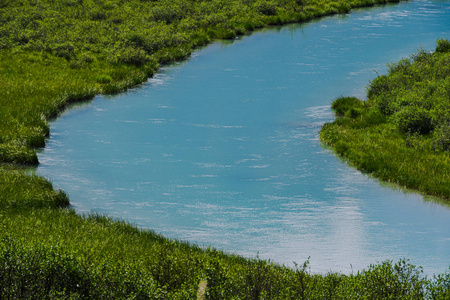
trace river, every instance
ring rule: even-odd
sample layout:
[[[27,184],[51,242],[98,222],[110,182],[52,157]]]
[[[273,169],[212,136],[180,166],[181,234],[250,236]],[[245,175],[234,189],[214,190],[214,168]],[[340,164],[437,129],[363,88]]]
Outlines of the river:
[[[423,267],[426,274],[446,272],[450,265],[450,208],[435,199],[380,182],[350,167],[319,142],[318,133],[323,123],[335,119],[329,107],[337,96],[348,95],[365,98],[366,86],[378,74],[386,74],[386,64],[408,56],[419,48],[433,50],[438,37],[450,38],[450,1],[433,1],[425,0],[355,10],[346,15],[332,16],[311,22],[261,30],[231,42],[216,42],[195,52],[187,61],[164,67],[143,85],[116,96],[99,96],[87,104],[73,106],[51,124],[51,137],[39,157],[38,174],[50,179],[55,186],[68,192],[73,206],[79,213],[99,212],[159,232],[166,236],[250,257],[257,256],[291,266],[296,262],[301,265],[309,256],[311,272],[336,271],[350,273],[384,260],[406,258]]]

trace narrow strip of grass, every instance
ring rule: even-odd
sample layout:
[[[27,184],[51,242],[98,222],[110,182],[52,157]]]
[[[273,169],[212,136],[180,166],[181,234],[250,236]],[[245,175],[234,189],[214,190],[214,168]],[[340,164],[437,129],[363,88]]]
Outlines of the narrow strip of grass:
[[[325,124],[320,133],[321,139],[347,160],[359,169],[372,174],[378,178],[420,191],[424,193],[450,199],[450,58],[450,42],[446,40],[438,40],[436,51],[431,53],[420,50],[410,58],[390,65],[389,74],[380,76],[370,84],[367,102],[351,97],[338,98],[332,105],[337,115],[336,122]]]

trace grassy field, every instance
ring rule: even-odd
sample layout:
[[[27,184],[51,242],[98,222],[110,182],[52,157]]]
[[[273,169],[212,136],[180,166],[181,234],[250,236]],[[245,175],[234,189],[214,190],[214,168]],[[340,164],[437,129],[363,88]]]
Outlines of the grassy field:
[[[270,1],[180,0],[1,0],[0,5],[0,273],[0,299],[311,299],[448,299],[450,295],[450,272],[430,278],[423,276],[419,267],[412,266],[406,261],[379,263],[353,275],[331,274],[316,275],[309,273],[307,262],[293,269],[257,259],[246,259],[211,249],[202,249],[184,242],[169,240],[151,231],[138,229],[128,224],[100,216],[79,216],[70,208],[68,196],[62,191],[56,191],[48,181],[28,174],[22,166],[38,164],[36,149],[44,146],[49,134],[48,119],[55,117],[70,102],[87,100],[100,93],[117,93],[142,82],[157,71],[159,65],[188,57],[193,50],[217,38],[232,38],[264,26],[304,21],[327,15],[348,12],[351,8],[391,2],[380,0],[274,0]]]

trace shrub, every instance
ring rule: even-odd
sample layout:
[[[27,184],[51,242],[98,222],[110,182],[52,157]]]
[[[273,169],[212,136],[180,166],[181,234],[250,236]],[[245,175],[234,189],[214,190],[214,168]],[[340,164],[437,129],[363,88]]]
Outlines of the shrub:
[[[300,299],[302,300],[307,299],[311,299],[313,289],[311,286],[313,283],[313,276],[310,275],[308,270],[309,268],[310,258],[308,258],[303,264],[301,268],[299,268],[297,263],[294,262],[295,268],[295,275],[294,280],[295,284],[298,288],[293,291],[292,296],[295,299]]]
[[[346,114],[346,116],[353,119],[358,117],[362,114],[362,110],[357,108],[351,107],[353,108],[350,108]]]
[[[276,13],[276,5],[274,2],[268,1],[261,1],[256,4],[256,7],[257,11],[265,15],[270,16],[275,15]]]
[[[98,83],[105,84],[110,83],[112,80],[111,76],[107,75],[99,75],[95,77],[95,79]]]
[[[362,101],[355,97],[340,97],[333,102],[331,108],[335,111],[336,115],[342,116],[344,115],[351,110],[353,111],[350,115],[355,115],[356,110],[360,109],[360,108],[364,107],[364,103]]]
[[[207,284],[206,299],[225,299],[231,295],[233,291],[233,288],[230,284],[230,278],[228,278],[226,270],[220,262],[220,260],[216,257],[215,257],[208,261],[204,268]]]
[[[411,67],[411,63],[410,59],[406,58],[404,58],[397,62],[392,63],[388,64],[389,73],[406,73],[408,72],[410,67]]]
[[[93,62],[95,58],[91,55],[88,53],[83,53],[79,56],[79,60],[84,63],[91,63]]]
[[[437,42],[437,46],[435,50],[436,52],[441,53],[445,53],[450,52],[450,41],[446,39],[439,39]]]
[[[392,116],[393,121],[401,132],[407,134],[412,134],[417,133],[422,135],[429,134],[433,129],[432,117],[429,111],[420,107],[416,106],[408,106],[403,108]]]
[[[33,246],[16,242],[8,237],[0,239],[0,299],[126,299],[160,299],[159,290],[151,278],[144,278],[135,270],[124,267],[116,268],[108,264],[104,264],[93,267],[87,260],[62,249],[59,245],[50,247],[41,245]]]
[[[59,57],[61,57],[67,59],[71,59],[75,54],[75,47],[70,43],[64,43],[62,44],[57,44],[53,49],[54,54]]]
[[[90,18],[91,20],[96,21],[101,21],[107,19],[107,15],[104,12],[100,11],[95,11],[91,14]]]
[[[30,298],[43,299],[52,294],[66,295],[86,297],[89,295],[89,282],[86,282],[86,277],[78,262],[72,257],[65,256],[58,253],[53,249],[28,249],[11,241],[3,239],[2,244],[5,244],[0,250],[0,298],[4,297],[20,299]]]
[[[375,126],[386,122],[387,117],[378,110],[373,108],[371,108],[364,112],[363,116],[359,121],[358,123],[352,125],[353,128],[362,128],[371,126]],[[360,112],[360,110],[357,111]]]
[[[379,109],[383,114],[387,115],[391,115],[393,112],[391,107],[392,105],[392,99],[387,95],[390,90],[392,85],[391,80],[387,75],[383,75],[377,77],[371,81],[370,86],[368,92],[368,101],[373,105]]]
[[[423,49],[419,49],[412,57],[413,61],[416,62],[426,63],[432,58],[432,54],[430,52]]]
[[[422,269],[410,264],[408,260],[404,260],[404,259],[395,264],[391,261],[386,261],[377,265],[372,265],[366,270],[357,275],[357,281],[361,284],[355,284],[353,287],[361,299],[423,299],[427,282],[426,278],[421,276],[422,272]]]
[[[115,52],[115,54],[113,60],[117,63],[123,63],[131,65],[140,66],[150,61],[150,58],[148,54],[143,49],[127,46],[126,46],[122,48],[118,48]]]
[[[431,297],[431,299],[440,300],[450,299],[450,268],[447,273],[443,274],[436,275],[433,282],[428,286],[429,293]]]

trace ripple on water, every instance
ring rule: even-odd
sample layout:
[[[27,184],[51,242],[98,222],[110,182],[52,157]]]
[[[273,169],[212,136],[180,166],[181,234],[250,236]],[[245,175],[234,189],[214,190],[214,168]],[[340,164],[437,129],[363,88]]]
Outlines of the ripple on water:
[[[243,38],[226,47],[215,43],[194,53],[190,61],[163,68],[143,86],[115,96],[100,96],[88,105],[76,107],[51,124],[51,137],[39,158],[38,174],[52,178],[55,186],[67,191],[75,208],[80,212],[94,211],[125,219],[140,226],[153,229],[168,236],[249,256],[259,256],[292,266],[294,261],[301,263],[311,256],[312,272],[341,271],[350,272],[385,259],[411,258],[414,264],[423,265],[427,273],[443,272],[450,263],[450,208],[425,200],[422,196],[383,184],[351,168],[321,146],[318,135],[321,126],[335,118],[329,104],[335,97],[353,95],[364,98],[366,84],[377,75],[385,73],[387,63],[413,53],[420,45],[431,50],[437,37],[449,35],[449,1],[411,1],[406,3],[357,10],[345,16],[336,16],[301,25],[290,25],[277,30],[268,29]]]

